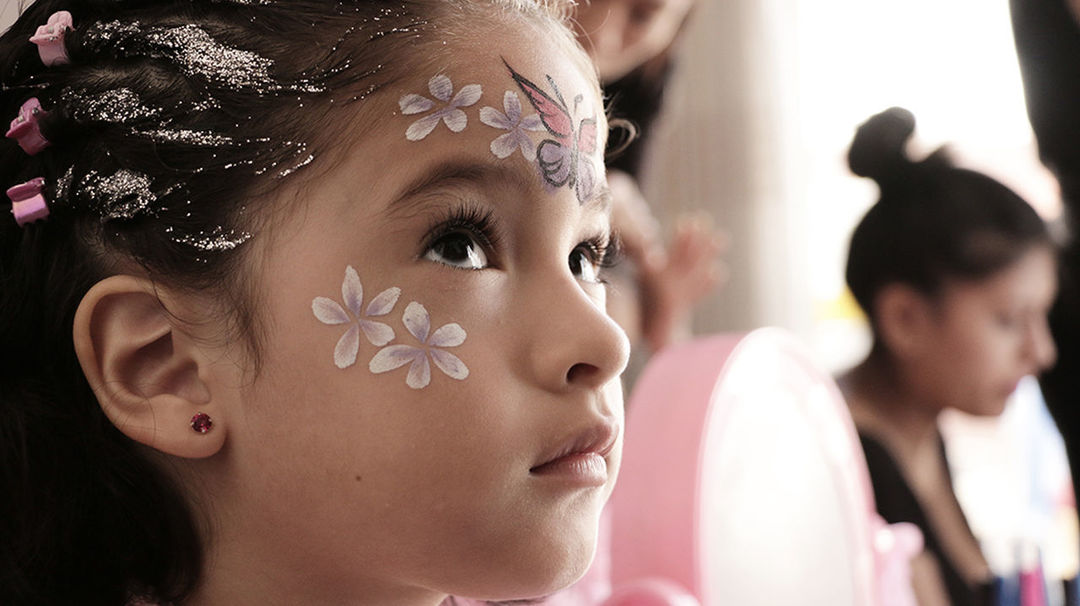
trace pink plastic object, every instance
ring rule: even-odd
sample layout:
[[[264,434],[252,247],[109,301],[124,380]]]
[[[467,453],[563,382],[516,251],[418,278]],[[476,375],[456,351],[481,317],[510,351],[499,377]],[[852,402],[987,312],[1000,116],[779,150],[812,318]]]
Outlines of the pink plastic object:
[[[34,155],[49,146],[49,141],[42,135],[38,119],[45,114],[37,98],[31,98],[22,105],[17,116],[11,123],[10,127],[5,136],[8,138],[16,140],[20,147],[29,155]]]
[[[42,190],[44,183],[44,178],[35,178],[35,179],[8,189],[6,193],[13,203],[12,212],[19,226],[38,220],[46,218],[49,212]]]
[[[50,16],[46,24],[38,27],[35,34],[28,40],[38,46],[39,56],[45,66],[63,65],[70,62],[64,43],[64,37],[67,31],[73,28],[73,22],[72,15],[66,11],[58,11]]]
[[[924,538],[918,527],[909,523],[888,524],[881,518],[875,514],[872,521],[875,530],[874,543],[877,565],[877,577],[876,590],[878,606],[917,606],[911,583],[911,559],[922,551],[924,546]]]
[[[793,337],[777,329],[764,329],[747,334],[711,337],[664,350],[649,364],[628,402],[623,465],[611,504],[613,524],[611,554],[613,597],[645,579],[682,590],[705,606],[798,604],[802,606],[867,606],[879,604],[873,498],[863,455],[845,403],[832,380]]]
[[[620,586],[602,606],[700,606],[700,601],[682,587],[664,579],[651,578],[638,580]]]
[[[1021,606],[1042,606],[1047,604],[1047,600],[1045,586],[1045,582],[1041,563],[1036,561],[1031,569],[1021,571],[1019,577]]]

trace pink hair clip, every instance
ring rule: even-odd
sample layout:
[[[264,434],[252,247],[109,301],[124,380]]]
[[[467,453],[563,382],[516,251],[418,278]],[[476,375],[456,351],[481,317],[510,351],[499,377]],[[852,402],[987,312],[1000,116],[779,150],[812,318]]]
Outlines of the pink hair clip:
[[[58,11],[50,16],[46,24],[37,28],[36,33],[30,38],[30,42],[36,44],[42,61],[47,66],[60,65],[69,63],[70,59],[64,46],[64,36],[67,31],[73,28],[73,22],[72,15],[66,11]]]
[[[6,193],[12,201],[12,211],[17,223],[21,227],[28,223],[45,218],[49,215],[49,210],[42,192],[44,185],[44,179],[39,177],[8,189]]]
[[[42,135],[38,121],[39,117],[45,115],[38,98],[30,98],[20,108],[18,115],[11,123],[10,128],[6,134],[7,138],[16,140],[21,148],[29,155],[34,155],[49,146],[50,142]]]

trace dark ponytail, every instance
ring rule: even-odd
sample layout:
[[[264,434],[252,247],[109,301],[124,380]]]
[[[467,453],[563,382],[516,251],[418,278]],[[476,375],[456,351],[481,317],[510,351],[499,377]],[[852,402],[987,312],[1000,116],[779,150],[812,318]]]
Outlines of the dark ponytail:
[[[912,160],[904,150],[915,129],[915,117],[905,109],[892,108],[874,116],[859,127],[848,153],[849,166],[855,174],[873,179],[880,186],[880,199],[859,222],[851,238],[846,273],[848,285],[860,305],[873,321],[873,301],[882,287],[891,283],[903,283],[933,297],[947,280],[979,280],[1012,264],[1034,245],[1053,246],[1046,225],[1030,205],[1007,187],[981,173],[955,167],[942,149],[919,161]]]

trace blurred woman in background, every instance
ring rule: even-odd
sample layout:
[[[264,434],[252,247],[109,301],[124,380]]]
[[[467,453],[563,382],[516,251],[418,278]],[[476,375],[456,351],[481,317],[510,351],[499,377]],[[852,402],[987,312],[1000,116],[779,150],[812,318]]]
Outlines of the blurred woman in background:
[[[850,244],[846,273],[848,285],[870,321],[874,344],[866,359],[839,378],[867,456],[878,512],[889,522],[913,522],[923,531],[926,551],[913,562],[913,584],[921,606],[933,604],[974,605],[991,604],[992,573],[954,493],[938,421],[941,412],[950,408],[976,415],[999,415],[1020,379],[1052,367],[1057,354],[1047,326],[1047,314],[1057,289],[1055,248],[1044,222],[1024,200],[1000,183],[980,173],[955,167],[941,150],[920,161],[911,161],[904,148],[914,131],[915,119],[907,110],[893,108],[872,117],[858,129],[848,156],[853,173],[876,180],[882,196],[857,225]]]

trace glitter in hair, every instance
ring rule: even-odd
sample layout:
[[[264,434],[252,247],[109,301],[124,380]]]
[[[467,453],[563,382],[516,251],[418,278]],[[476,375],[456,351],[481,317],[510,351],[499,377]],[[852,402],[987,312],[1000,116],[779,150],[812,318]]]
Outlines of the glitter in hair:
[[[136,131],[136,134],[144,136],[158,143],[174,143],[206,147],[229,145],[235,142],[233,138],[201,130],[160,128],[143,131]]]
[[[143,27],[137,22],[124,23],[116,20],[94,25],[86,34],[87,44],[101,51],[106,44],[115,45],[114,52],[129,57],[141,55],[173,62],[186,77],[205,81],[233,91],[251,90],[262,93],[286,90],[296,90],[315,93],[323,90],[307,84],[289,89],[277,83],[272,75],[273,61],[256,53],[225,45],[215,39],[200,26],[189,24],[172,27]]]
[[[120,169],[109,176],[101,176],[95,171],[91,171],[82,179],[80,184],[83,194],[90,198],[92,206],[104,221],[120,219],[130,219],[147,212],[152,204],[158,200],[158,196],[151,190],[152,180],[147,174],[126,169]]]
[[[187,234],[173,237],[174,241],[191,246],[201,251],[210,252],[218,252],[232,250],[243,244],[252,238],[252,234],[245,232],[239,232],[225,229],[219,226],[209,232],[201,231],[196,234]]]
[[[155,118],[161,113],[161,109],[148,107],[142,103],[138,94],[127,88],[120,88],[97,93],[92,93],[86,90],[67,89],[62,94],[63,101],[68,108],[74,121],[83,123],[98,122],[112,123],[124,125],[133,122]]]
[[[66,201],[74,177],[74,166],[68,168],[66,172],[61,177],[57,182],[54,191],[54,198],[58,201]]]
[[[178,27],[151,31],[146,37],[159,49],[174,60],[187,77],[197,77],[234,90],[252,89],[266,91],[276,88],[270,72],[274,61],[252,52],[226,46],[216,41],[204,30],[192,24]]]

